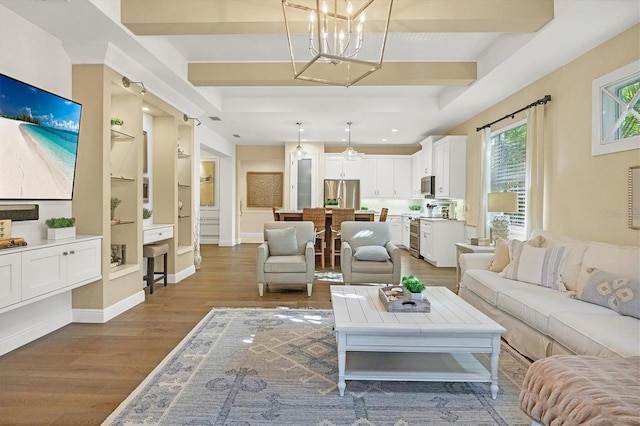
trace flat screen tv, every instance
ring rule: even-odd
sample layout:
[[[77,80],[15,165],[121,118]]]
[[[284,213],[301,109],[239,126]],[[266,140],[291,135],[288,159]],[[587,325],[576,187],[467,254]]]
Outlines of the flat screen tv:
[[[73,196],[74,183],[82,106],[78,103],[7,76],[0,73],[0,200],[71,200]]]

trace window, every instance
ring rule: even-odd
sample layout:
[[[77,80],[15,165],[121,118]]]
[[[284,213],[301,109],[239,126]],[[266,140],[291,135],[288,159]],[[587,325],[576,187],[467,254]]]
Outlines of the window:
[[[488,192],[516,192],[518,196],[518,211],[514,213],[504,213],[510,218],[510,229],[514,236],[523,237],[525,228],[526,176],[526,123],[521,122],[492,134],[488,156]]]
[[[640,148],[640,74],[638,70],[640,66],[640,60],[593,81],[592,87],[593,99],[592,155],[598,155],[627,150]]]

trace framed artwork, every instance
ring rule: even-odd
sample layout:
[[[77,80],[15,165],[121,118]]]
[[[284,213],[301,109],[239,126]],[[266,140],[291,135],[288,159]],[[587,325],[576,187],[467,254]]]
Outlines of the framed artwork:
[[[636,229],[640,229],[640,166],[629,167],[628,176],[628,218],[629,228]]]
[[[114,267],[122,265],[126,263],[126,244],[113,244],[109,247],[111,247],[111,267]]]
[[[270,208],[274,206],[283,206],[283,187],[284,181],[283,176],[283,172],[247,172],[246,178],[247,192],[247,207],[265,207]]]

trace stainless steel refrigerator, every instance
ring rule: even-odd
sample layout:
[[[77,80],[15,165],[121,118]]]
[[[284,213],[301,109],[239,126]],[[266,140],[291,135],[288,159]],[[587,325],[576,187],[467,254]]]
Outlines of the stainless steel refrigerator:
[[[359,180],[340,180],[324,179],[324,201],[326,206],[327,201],[338,201],[337,205],[332,205],[335,207],[360,209],[360,184]],[[327,207],[331,207],[331,205],[327,205]]]

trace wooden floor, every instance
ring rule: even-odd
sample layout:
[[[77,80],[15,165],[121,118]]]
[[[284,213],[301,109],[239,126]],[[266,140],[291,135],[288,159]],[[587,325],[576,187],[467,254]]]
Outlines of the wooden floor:
[[[202,267],[192,276],[175,285],[156,286],[153,296],[146,293],[146,301],[104,324],[71,324],[40,339],[0,357],[0,425],[61,425],[100,424],[135,388],[213,307],[280,307],[330,309],[329,286],[336,283],[324,279],[331,279],[331,268],[319,271],[324,277],[314,282],[313,295],[307,298],[305,286],[269,286],[263,297],[259,297],[256,283],[255,260],[257,244],[244,244],[234,247],[202,246]],[[402,254],[402,275],[415,275],[428,285],[444,285],[455,291],[455,268],[435,268],[424,261],[413,258],[403,249]]]

